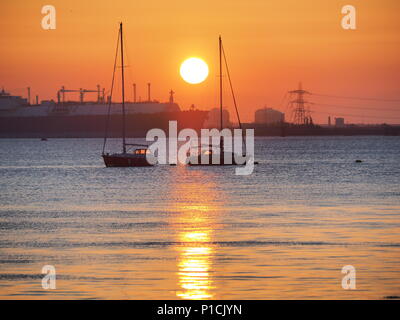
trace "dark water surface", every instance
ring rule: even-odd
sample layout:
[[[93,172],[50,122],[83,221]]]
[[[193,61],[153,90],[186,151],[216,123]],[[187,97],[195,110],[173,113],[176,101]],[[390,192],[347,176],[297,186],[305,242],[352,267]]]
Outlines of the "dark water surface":
[[[102,143],[101,139],[51,139],[47,142],[31,139],[0,140],[0,298],[77,299],[105,298],[138,299],[282,299],[305,298],[366,299],[400,295],[400,137],[287,137],[287,138],[256,138],[256,158],[260,163],[251,176],[235,176],[233,167],[212,167],[160,166],[152,168],[104,168],[100,154]],[[56,269],[56,290],[43,290],[41,283],[43,265],[53,265]],[[345,264],[356,267],[356,290],[342,290],[342,268]]]

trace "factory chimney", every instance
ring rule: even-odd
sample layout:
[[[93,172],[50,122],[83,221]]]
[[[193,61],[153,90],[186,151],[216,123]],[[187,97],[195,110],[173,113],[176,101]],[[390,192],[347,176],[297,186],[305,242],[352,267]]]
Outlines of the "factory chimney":
[[[100,103],[101,101],[101,89],[99,83],[97,86],[97,95],[98,93],[97,98],[97,103]]]

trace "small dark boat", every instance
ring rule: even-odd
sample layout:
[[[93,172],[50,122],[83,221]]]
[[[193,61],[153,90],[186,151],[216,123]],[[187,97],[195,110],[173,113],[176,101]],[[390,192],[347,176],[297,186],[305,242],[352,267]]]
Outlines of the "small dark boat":
[[[247,158],[244,154],[243,159],[243,163],[237,163],[235,159],[235,154],[230,151],[226,151],[224,145],[224,139],[221,137],[219,145],[212,145],[206,146],[195,155],[187,157],[186,163],[191,166],[212,166],[235,165],[242,165],[246,164]],[[225,52],[223,48],[221,36],[219,38],[219,73],[220,109],[220,133],[223,129],[223,97],[222,90],[223,92],[222,58],[224,58],[225,65],[226,69],[234,105],[240,128],[241,130],[242,127],[239,115],[233,88],[228,68]],[[245,140],[244,143],[245,146]]]
[[[134,153],[126,153],[104,154],[102,156],[104,160],[106,167],[143,167],[152,165],[148,160],[149,154],[149,150],[146,148],[135,149]],[[151,162],[154,163],[156,162]]]
[[[41,138],[41,141],[47,141],[49,139],[45,138]]]
[[[133,144],[126,143],[125,120],[126,115],[125,108],[124,75],[123,32],[122,23],[120,23],[117,48],[117,53],[115,58],[114,69],[108,113],[110,113],[111,107],[111,100],[114,84],[114,80],[118,50],[118,45],[120,45],[121,64],[122,84],[122,153],[112,153],[114,154],[105,153],[105,149],[107,137],[108,125],[108,120],[107,122],[105,135],[104,139],[102,157],[107,168],[108,167],[145,167],[152,166],[156,163],[156,159],[150,152],[147,145]],[[138,146],[139,148],[134,149],[133,152],[128,152],[127,147],[132,147]]]
[[[239,165],[241,164],[236,163],[234,156],[234,155],[228,155],[231,154],[226,152],[222,153],[218,152],[213,152],[212,150],[208,150],[204,152],[197,156],[190,157],[188,160],[188,165],[193,166],[213,166],[217,165],[221,166],[226,165]],[[231,162],[225,161],[231,156],[232,156],[232,160]]]
[[[191,166],[211,166],[220,165],[218,166],[225,165],[241,165],[235,161],[235,154],[232,152],[225,152],[222,138],[220,145],[215,146],[211,145],[202,148],[198,154],[191,156],[187,157],[187,164]],[[231,161],[227,160],[231,158]],[[245,163],[240,163],[243,164]]]

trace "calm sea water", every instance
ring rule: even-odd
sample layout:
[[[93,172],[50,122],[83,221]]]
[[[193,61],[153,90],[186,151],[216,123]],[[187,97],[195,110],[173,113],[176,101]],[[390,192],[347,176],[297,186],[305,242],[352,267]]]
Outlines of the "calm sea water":
[[[400,296],[400,137],[287,137],[287,138],[256,138],[256,156],[260,163],[251,176],[235,176],[233,167],[212,167],[160,166],[152,168],[105,168],[100,157],[101,139],[51,139],[47,142],[31,139],[0,140],[0,299],[94,299],[284,299],[305,298],[364,299]],[[56,269],[56,290],[43,290],[41,284],[43,265],[53,265]],[[341,268],[350,264],[356,268],[356,290],[343,290]]]

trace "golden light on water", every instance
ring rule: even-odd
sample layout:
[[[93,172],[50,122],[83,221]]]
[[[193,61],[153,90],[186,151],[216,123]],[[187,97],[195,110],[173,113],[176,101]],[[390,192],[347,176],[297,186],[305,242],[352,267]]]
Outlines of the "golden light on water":
[[[213,264],[216,248],[213,244],[219,211],[215,206],[213,199],[215,196],[212,183],[195,183],[191,182],[178,184],[173,192],[179,194],[180,202],[174,204],[174,206],[178,213],[174,218],[173,224],[177,231],[176,237],[178,245],[174,248],[178,252],[177,273],[177,284],[179,288],[176,292],[176,296],[182,299],[199,300],[215,298],[215,291],[216,287],[213,278],[212,271],[214,268]]]
[[[191,216],[191,225],[190,230],[182,232],[178,235],[178,239],[181,244],[177,249],[179,253],[178,272],[178,283],[182,290],[177,292],[177,297],[184,299],[210,299],[214,296],[211,291],[213,287],[213,282],[210,273],[214,251],[210,244],[213,231],[207,218],[207,211],[204,206],[200,206],[201,210],[192,209],[188,211],[183,211],[183,221],[187,218],[185,215]]]
[[[181,248],[180,257],[180,261],[178,265],[179,272],[178,273],[180,286],[183,290],[177,292],[177,296],[183,299],[209,299],[213,298],[213,294],[211,293],[212,285],[212,280],[210,274],[212,249],[209,247],[188,247],[186,248]]]

